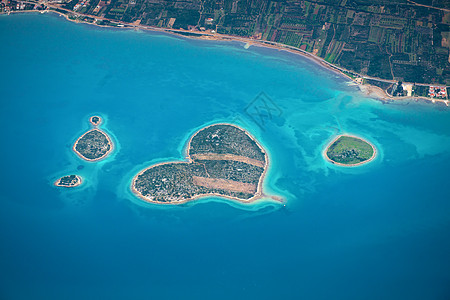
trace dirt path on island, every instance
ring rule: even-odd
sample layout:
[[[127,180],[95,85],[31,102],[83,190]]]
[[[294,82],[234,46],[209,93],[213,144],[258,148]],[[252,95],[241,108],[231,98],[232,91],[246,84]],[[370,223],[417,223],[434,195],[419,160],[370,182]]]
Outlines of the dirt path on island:
[[[247,157],[230,154],[220,154],[210,153],[207,153],[203,154],[193,154],[189,156],[194,160],[219,160],[236,161],[245,163],[259,167],[263,168],[265,167],[265,163],[261,161],[255,159],[247,158]]]
[[[195,185],[204,187],[208,188],[225,190],[235,192],[240,192],[250,194],[254,194],[256,191],[256,185],[248,183],[244,183],[235,181],[222,179],[193,176],[193,182]]]

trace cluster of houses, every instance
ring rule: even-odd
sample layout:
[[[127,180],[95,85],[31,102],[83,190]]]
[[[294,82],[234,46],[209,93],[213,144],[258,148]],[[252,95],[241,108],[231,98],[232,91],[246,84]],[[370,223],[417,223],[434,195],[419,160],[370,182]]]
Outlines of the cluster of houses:
[[[429,97],[436,98],[434,97],[447,98],[447,91],[445,85],[444,87],[438,86],[430,86],[429,89]]]
[[[85,0],[83,1],[84,0],[80,1],[74,6],[73,11],[77,11],[80,7],[85,7],[89,4],[89,0]]]
[[[16,10],[24,10],[26,5],[24,4],[26,3],[21,2],[17,2],[16,6]]]

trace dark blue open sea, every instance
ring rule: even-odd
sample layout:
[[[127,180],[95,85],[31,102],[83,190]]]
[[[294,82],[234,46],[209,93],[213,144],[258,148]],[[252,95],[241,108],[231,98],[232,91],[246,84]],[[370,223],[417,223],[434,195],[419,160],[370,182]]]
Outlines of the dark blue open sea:
[[[385,103],[367,98],[344,78],[302,57],[280,51],[252,46],[247,50],[242,43],[202,41],[180,38],[159,33],[107,29],[69,22],[59,16],[46,14],[0,16],[0,152],[1,162],[0,227],[0,299],[398,299],[450,299],[450,112],[448,107],[413,101]],[[175,207],[144,204],[129,191],[130,179],[141,169],[156,161],[182,159],[183,146],[190,135],[201,127],[216,122],[235,123],[249,130],[269,152],[271,165],[264,189],[286,199],[286,206],[267,201],[248,206],[219,199],[208,199]],[[367,165],[351,169],[332,166],[323,159],[322,152],[328,142],[338,133],[358,134],[371,142],[379,149],[378,157]],[[117,149],[106,160],[96,163],[84,162],[71,151],[74,141],[89,128],[88,117],[99,113],[105,120],[104,129],[113,139]],[[83,176],[86,184],[74,189],[55,188],[52,182],[60,176],[74,173]]]

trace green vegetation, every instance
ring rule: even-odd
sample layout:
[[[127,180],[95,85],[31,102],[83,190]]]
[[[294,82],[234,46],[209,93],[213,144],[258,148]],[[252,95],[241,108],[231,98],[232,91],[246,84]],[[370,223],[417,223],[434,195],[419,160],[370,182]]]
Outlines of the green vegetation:
[[[105,133],[97,129],[92,129],[80,137],[75,144],[74,149],[81,157],[87,160],[98,160],[104,158],[112,149],[111,143],[109,139]]]
[[[359,138],[350,136],[346,136],[342,135],[336,140],[327,148],[326,153],[327,157],[333,162],[345,165],[349,165],[360,164],[369,160],[375,155],[374,150],[371,145],[367,142]]]
[[[92,116],[90,119],[91,124],[95,126],[99,125],[101,122],[101,118],[97,116]]]
[[[248,136],[245,132],[237,127],[229,125],[214,125],[199,131],[191,140],[189,151],[189,155],[197,155],[214,153],[219,154],[231,154],[245,157],[257,160],[263,162],[265,161],[265,154],[261,148],[257,145],[253,139]]]
[[[81,179],[79,176],[75,175],[66,175],[68,176],[64,176],[57,180],[55,183],[56,186],[67,187],[73,187],[77,186],[81,184]]]
[[[280,1],[258,0],[224,0],[218,1],[206,0],[192,1],[176,0],[172,1],[158,0],[117,0],[101,1],[63,0],[61,3],[46,4],[54,10],[65,8],[76,13],[69,14],[72,19],[94,22],[100,25],[121,26],[136,22],[141,25],[172,29],[183,29],[193,33],[218,33],[254,39],[263,42],[277,43],[292,46],[312,53],[335,65],[363,76],[369,76],[373,79],[398,81],[431,85],[450,85],[450,24],[449,1],[441,0],[430,1],[380,0],[297,0]],[[11,0],[6,10],[15,10],[21,5],[19,1]],[[432,7],[417,5],[413,2],[426,3]]]
[[[266,162],[265,154],[258,144],[241,129],[231,125],[220,124],[207,127],[199,131],[192,137],[188,151],[190,162],[170,162],[149,167],[137,175],[133,180],[132,188],[137,195],[145,200],[157,203],[181,203],[200,196],[217,195],[231,197],[246,201],[257,195],[261,177],[263,175]]]

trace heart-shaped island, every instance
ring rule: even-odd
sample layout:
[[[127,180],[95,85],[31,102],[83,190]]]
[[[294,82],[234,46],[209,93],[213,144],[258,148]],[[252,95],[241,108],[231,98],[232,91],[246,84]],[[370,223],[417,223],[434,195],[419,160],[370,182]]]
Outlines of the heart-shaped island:
[[[265,196],[262,192],[262,184],[268,165],[268,158],[267,154],[258,142],[243,129],[231,124],[216,124],[200,129],[191,137],[186,148],[187,162],[166,162],[153,165],[141,171],[133,178],[131,189],[138,197],[148,202],[163,204],[179,204],[203,197],[218,196],[247,203],[252,202]],[[282,201],[277,197],[270,197],[275,200]]]

